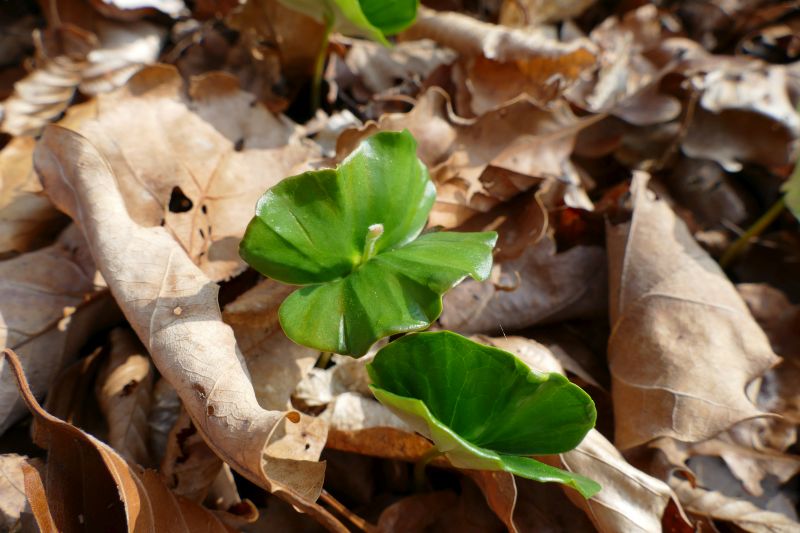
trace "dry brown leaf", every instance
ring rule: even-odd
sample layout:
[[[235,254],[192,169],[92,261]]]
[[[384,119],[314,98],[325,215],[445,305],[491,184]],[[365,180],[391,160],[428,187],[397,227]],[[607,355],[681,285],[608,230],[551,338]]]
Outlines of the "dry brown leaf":
[[[318,351],[293,343],[284,334],[278,322],[277,309],[283,301],[296,288],[267,278],[224,307],[223,320],[232,327],[238,344],[245,358],[259,404],[265,409],[283,410],[291,407],[290,398],[297,385],[312,368],[320,355]]]
[[[437,491],[409,496],[398,501],[384,509],[379,518],[377,530],[383,533],[389,533],[401,531],[410,532],[418,532],[430,530],[443,513],[457,505],[458,497],[453,491]]]
[[[607,227],[607,241],[609,258],[611,335],[608,346],[608,356],[613,385],[617,446],[624,450],[664,437],[690,442],[708,439],[742,420],[762,415],[745,393],[746,386],[778,362],[764,334],[752,317],[733,286],[713,259],[699,247],[684,224],[663,201],[655,200],[647,188],[648,176],[636,172],[630,189],[634,208],[631,222]]]
[[[576,82],[587,70],[591,70],[596,59],[596,47],[586,38],[577,38],[563,43],[541,28],[511,28],[479,21],[466,15],[450,12],[438,12],[420,7],[416,23],[402,35],[406,39],[430,39],[456,51],[462,56],[466,71],[464,82],[470,98],[470,106],[473,113],[480,115],[526,93],[540,101],[550,101],[559,90]],[[484,77],[490,73],[495,77]]]
[[[181,77],[174,68],[165,65],[143,69],[126,86],[115,92],[99,96],[92,108],[94,116],[73,128],[89,139],[111,164],[128,213],[139,224],[146,227],[164,226],[191,258],[213,280],[225,279],[243,270],[245,266],[238,253],[238,243],[252,215],[256,201],[265,190],[287,176],[317,153],[313,145],[302,141],[299,129],[287,119],[275,116],[253,101],[253,97],[239,90],[234,79],[225,74],[213,73],[194,80],[186,93]]]
[[[24,464],[25,490],[39,527],[44,531],[154,531],[156,527],[175,532],[203,530],[217,532],[233,531],[206,509],[174,495],[169,491],[155,472],[139,470],[129,464],[112,449],[92,436],[46,412],[33,397],[18,359],[12,351],[4,350],[5,362],[12,368],[23,398],[34,417],[33,441],[48,451],[47,464],[40,469]],[[48,528],[47,524],[54,524],[56,529]]]
[[[598,67],[594,75],[568,90],[567,98],[593,112],[607,111],[633,124],[648,125],[669,121],[677,117],[681,110],[680,102],[671,96],[660,93],[654,87],[680,55],[676,50],[671,54],[663,53],[659,63],[654,63],[647,54],[660,46],[667,32],[666,28],[676,26],[669,16],[661,13],[655,5],[647,4],[625,14],[623,18],[609,17],[591,31],[590,38],[599,50]]]
[[[1,454],[0,459],[0,529],[11,532],[19,522],[21,513],[25,510],[26,502],[24,485],[23,466],[27,461],[27,457],[17,454]]]
[[[605,298],[606,288],[605,254],[602,248],[591,246],[578,246],[557,254],[554,240],[548,236],[527,248],[520,257],[496,265],[496,283],[466,280],[444,296],[444,310],[440,319],[445,328],[465,333],[495,333],[521,329],[532,325],[568,319],[602,315],[606,304]]]
[[[501,7],[499,22],[504,25],[515,27],[536,25],[542,23],[559,21],[579,15],[597,0],[564,0],[557,2],[546,0],[504,0]]]
[[[128,24],[100,21],[95,26],[95,33],[66,23],[53,29],[35,33],[37,48],[37,68],[25,78],[16,83],[14,94],[3,103],[3,118],[0,129],[15,135],[37,135],[43,126],[59,117],[66,109],[72,100],[78,87],[86,94],[92,94],[113,89],[125,83],[142,65],[154,62],[159,53],[165,32],[159,27],[143,21]]]
[[[286,499],[335,530],[344,530],[343,526],[314,502],[319,495],[325,464],[316,462],[325,440],[325,429],[319,422],[290,411],[265,411],[258,405],[243,358],[236,344],[232,329],[222,322],[217,300],[218,286],[203,274],[164,227],[142,227],[129,216],[110,165],[86,139],[71,131],[55,126],[48,126],[34,155],[35,166],[49,195],[56,205],[76,219],[85,233],[101,271],[118,303],[150,354],[159,371],[176,389],[192,419],[210,446],[221,458],[254,483]]]
[[[187,412],[183,410],[169,434],[166,451],[161,463],[159,470],[166,480],[168,485],[173,492],[195,502],[203,502],[211,486],[221,472],[223,464],[222,460],[210,449],[194,426]]]
[[[735,499],[724,495],[720,492],[708,491],[698,487],[693,488],[688,481],[673,479],[670,483],[685,509],[692,514],[734,524],[743,530],[750,533],[796,533],[800,525],[782,514],[764,510],[747,501]]]
[[[431,215],[430,224],[454,228],[477,213],[486,211],[508,197],[505,188],[495,193],[490,190],[492,181],[497,175],[490,170],[496,168],[515,174],[515,194],[539,184],[542,178],[555,179],[565,188],[564,201],[570,206],[591,207],[591,203],[583,190],[577,171],[569,160],[577,133],[596,119],[577,119],[563,102],[551,110],[541,108],[526,100],[518,100],[474,119],[467,119],[454,114],[447,94],[439,88],[432,88],[423,93],[410,113],[384,114],[377,124],[371,123],[359,130],[349,130],[340,135],[336,153],[340,159],[350,152],[359,141],[377,129],[394,131],[408,129],[419,142],[418,155],[430,168],[432,177],[438,188],[437,202]]]
[[[725,57],[709,54],[693,41],[675,38],[665,42],[664,48],[676,54],[682,54],[681,72],[690,79],[695,90],[701,93],[699,103],[682,143],[682,150],[691,157],[715,160],[727,170],[734,172],[740,170],[743,162],[753,162],[767,166],[779,166],[789,164],[792,160],[793,145],[800,136],[800,119],[789,97],[790,73],[784,65],[771,65],[747,56]]]
[[[32,168],[32,158],[35,140],[28,137],[16,137],[0,151],[0,254],[11,252],[24,252],[45,243],[54,230],[60,227],[61,216],[45,196],[41,194],[41,186]]]
[[[148,417],[150,409],[154,377],[151,363],[145,350],[132,331],[126,329],[116,328],[109,333],[110,353],[98,376],[96,384],[96,397],[109,427],[108,442],[123,458],[135,464],[148,465],[152,463],[148,447],[148,436],[149,432]]]
[[[49,247],[0,262],[0,346],[14,349],[18,352],[35,395],[43,396],[60,370],[73,360],[90,335],[118,320],[119,314],[101,279],[97,274],[86,243],[77,228],[71,227],[62,233],[57,242]],[[4,362],[0,362],[0,434],[27,411],[19,399],[13,377]]]

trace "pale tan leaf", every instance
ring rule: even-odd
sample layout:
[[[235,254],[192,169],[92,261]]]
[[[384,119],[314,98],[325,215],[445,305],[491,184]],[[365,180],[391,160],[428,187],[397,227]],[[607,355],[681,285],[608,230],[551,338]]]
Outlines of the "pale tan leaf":
[[[40,141],[34,159],[46,190],[57,206],[78,220],[90,243],[96,260],[118,303],[150,354],[158,370],[176,389],[192,419],[212,449],[241,474],[260,486],[285,498],[299,508],[311,513],[332,528],[342,528],[335,519],[314,503],[321,489],[324,464],[316,462],[325,435],[317,428],[318,423],[291,411],[265,411],[259,406],[242,356],[230,327],[222,322],[217,298],[218,286],[202,273],[164,227],[142,227],[130,217],[110,165],[86,139],[76,133],[50,125]],[[298,428],[314,427],[310,443]],[[287,422],[297,422],[295,429],[283,428]]]
[[[689,442],[708,439],[738,422],[762,414],[744,392],[748,384],[778,362],[763,332],[754,320],[733,286],[716,263],[694,240],[685,225],[663,201],[655,200],[647,188],[647,176],[638,172],[634,177],[631,192],[634,209],[631,222],[607,227],[610,280],[610,309],[612,332],[608,347],[609,364],[612,377],[616,427],[616,444],[624,450],[663,436]]]
[[[119,314],[113,301],[96,271],[87,244],[77,228],[71,227],[64,231],[55,244],[37,251],[31,252],[0,263],[0,346],[17,350],[35,395],[43,396],[60,370],[72,361],[91,334],[117,321]],[[0,434],[25,413],[25,407],[19,399],[13,377],[5,362],[0,361]]]
[[[800,524],[779,513],[764,510],[749,502],[728,497],[719,492],[708,491],[698,487],[693,488],[689,482],[673,478],[670,484],[678,496],[681,502],[688,512],[699,516],[710,517],[714,519],[734,524],[743,530],[750,533],[795,533],[800,528]]]
[[[296,288],[267,279],[241,295],[234,301],[225,306],[222,319],[232,327],[238,344],[246,360],[258,401],[263,408],[281,410],[290,408],[290,398],[297,385],[311,369],[319,357],[319,352],[292,342],[284,334],[278,322],[277,312],[281,302]]]
[[[26,507],[26,503],[24,483],[23,466],[28,461],[25,456],[14,454],[2,454],[0,458],[0,529],[11,531],[20,519],[20,515]]]
[[[164,226],[192,259],[213,280],[225,279],[243,270],[245,265],[238,255],[238,243],[252,215],[256,201],[265,190],[293,172],[296,166],[315,156],[316,147],[303,141],[299,129],[287,119],[273,115],[260,105],[254,105],[252,96],[239,90],[233,77],[218,73],[196,78],[186,92],[182,79],[174,68],[166,66],[144,68],[121,90],[99,96],[92,119],[83,121],[73,129],[87,137],[110,162],[125,202],[125,208],[135,222],[146,227]]]
[[[167,527],[169,531],[182,532],[196,531],[199,526],[210,532],[232,532],[209,511],[170,493],[156,472],[134,468],[106,445],[92,436],[46,412],[36,401],[29,388],[19,361],[13,351],[4,350],[4,359],[12,368],[24,401],[34,416],[33,441],[48,451],[47,464],[40,469],[29,466],[25,468],[25,489],[37,522],[43,531],[53,531],[49,526],[55,525],[57,531],[71,530],[99,530],[141,532],[153,531],[156,526]]]
[[[108,443],[125,459],[138,465],[149,465],[151,461],[148,445],[148,417],[150,410],[154,376],[149,357],[145,350],[132,331],[126,329],[116,328],[109,333],[110,353],[97,378],[96,391],[98,402],[109,427]]]
[[[35,140],[28,137],[16,137],[0,151],[0,254],[14,251],[24,252],[43,244],[46,240],[60,224],[61,215],[41,192],[41,186],[32,168],[32,158]]]

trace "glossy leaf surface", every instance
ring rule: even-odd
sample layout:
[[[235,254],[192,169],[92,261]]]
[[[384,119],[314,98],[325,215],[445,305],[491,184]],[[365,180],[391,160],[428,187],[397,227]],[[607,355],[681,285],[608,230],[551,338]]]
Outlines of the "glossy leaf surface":
[[[287,6],[305,14],[323,23],[330,25],[332,30],[351,36],[367,37],[387,45],[386,36],[395,34],[405,29],[415,21],[419,0],[280,0]]]
[[[289,178],[267,191],[258,203],[255,216],[249,225],[240,247],[241,256],[261,273],[282,282],[306,286],[290,295],[280,308],[279,317],[284,331],[295,342],[324,351],[361,356],[378,339],[396,333],[423,329],[439,316],[442,310],[441,295],[468,275],[480,281],[488,277],[492,265],[491,251],[496,240],[496,233],[430,233],[419,237],[435,198],[435,189],[424,166],[416,156],[416,143],[410,133],[382,132],[367,139],[336,169],[313,171]]]
[[[452,332],[428,332],[405,336],[381,349],[367,368],[373,383],[371,387],[376,397],[410,424],[418,432],[432,439],[439,450],[445,454],[453,465],[460,468],[506,471],[536,481],[564,483],[576,489],[585,497],[590,497],[600,489],[599,485],[588,478],[552,467],[526,456],[561,453],[575,448],[595,423],[596,413],[593,401],[584,391],[559,374],[537,374],[509,352],[476,343]]]

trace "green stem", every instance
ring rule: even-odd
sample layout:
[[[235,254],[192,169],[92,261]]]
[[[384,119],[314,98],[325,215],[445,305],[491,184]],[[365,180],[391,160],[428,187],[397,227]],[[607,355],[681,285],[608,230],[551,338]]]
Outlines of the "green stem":
[[[324,69],[327,57],[330,36],[333,26],[333,17],[327,17],[325,21],[325,27],[323,41],[315,62],[312,86],[311,91],[311,110],[314,114],[320,107],[321,100],[322,82],[324,73]]]
[[[425,474],[426,466],[435,458],[444,454],[434,446],[429,450],[415,463],[413,473],[415,488],[417,492],[425,492],[427,479]]]
[[[315,366],[318,368],[325,369],[329,366],[332,356],[332,352],[322,352]]]
[[[782,212],[785,206],[785,197],[781,196],[774,204],[727,249],[720,260],[720,264],[723,268],[727,268],[731,263],[748,245],[752,239],[758,236],[766,230]]]

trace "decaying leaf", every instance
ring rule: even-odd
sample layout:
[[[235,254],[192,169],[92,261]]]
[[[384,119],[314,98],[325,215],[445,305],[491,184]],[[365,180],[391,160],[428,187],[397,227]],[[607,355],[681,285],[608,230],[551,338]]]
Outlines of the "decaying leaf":
[[[692,514],[734,524],[743,530],[750,533],[792,533],[797,531],[798,523],[779,513],[764,510],[749,502],[729,497],[719,492],[708,491],[698,487],[694,487],[687,481],[674,479],[669,483],[675,491],[686,510]]]
[[[0,151],[0,254],[14,251],[24,252],[43,244],[59,225],[61,216],[58,212],[41,192],[41,186],[32,168],[32,158],[35,140],[28,137],[17,137]]]
[[[558,2],[552,2],[545,0],[503,0],[500,12],[500,23],[511,27],[531,26],[546,22],[554,22],[577,16],[593,4],[596,0],[569,0]]]
[[[190,257],[213,280],[225,279],[243,270],[244,266],[238,254],[238,243],[251,216],[256,201],[263,192],[316,154],[313,144],[301,141],[299,128],[287,119],[273,115],[263,107],[254,103],[252,96],[239,90],[235,79],[223,74],[211,74],[195,79],[187,90],[176,70],[166,65],[144,69],[119,91],[99,96],[92,108],[93,119],[83,121],[74,129],[88,138],[109,161],[125,201],[125,208],[135,222],[146,227],[164,226]]]
[[[91,0],[91,2],[97,10],[107,16],[124,20],[135,20],[146,15],[152,15],[156,11],[167,14],[174,18],[187,14],[188,12],[183,0]]]
[[[319,357],[318,351],[291,342],[279,327],[277,311],[283,301],[295,288],[267,278],[224,307],[223,320],[232,327],[238,344],[246,360],[259,404],[265,409],[283,410],[290,407],[290,398],[297,385],[310,371]]]
[[[46,248],[0,262],[0,345],[17,350],[35,395],[43,396],[60,370],[72,361],[91,334],[113,323],[120,316],[101,279],[97,274],[88,247],[79,230],[73,226],[63,232],[56,243]],[[25,408],[19,399],[11,372],[4,362],[0,362],[0,434],[25,413]]]
[[[647,188],[647,175],[637,173],[631,186],[633,214],[630,222],[606,228],[609,258],[611,335],[608,346],[609,365],[612,377],[616,427],[615,442],[623,450],[663,437],[692,442],[709,438],[742,420],[762,415],[744,391],[748,384],[778,362],[766,337],[720,268],[694,240],[685,225],[663,201],[655,200]]]
[[[149,448],[155,462],[159,464],[165,455],[170,432],[180,416],[182,405],[176,391],[168,381],[162,377],[155,384],[152,391],[151,409],[149,414],[148,423]]]
[[[604,251],[600,247],[578,246],[557,254],[554,240],[547,236],[535,244],[529,245],[519,257],[496,265],[497,276],[486,282],[465,281],[445,296],[444,311],[440,320],[444,327],[464,333],[498,333],[502,330],[517,330],[538,324],[573,318],[583,318],[591,316],[602,316],[605,301],[606,279]]]
[[[136,469],[128,463],[111,448],[90,435],[44,411],[32,394],[18,359],[10,350],[4,352],[6,364],[12,368],[23,399],[35,418],[33,440],[48,451],[48,462],[39,469],[26,463],[23,467],[25,491],[38,525],[42,531],[103,530],[151,531],[158,527],[165,527],[172,531],[196,531],[199,527],[206,531],[221,532],[232,532],[210,511],[172,494],[154,471]]]
[[[325,426],[291,411],[265,411],[258,405],[243,358],[230,327],[222,322],[217,300],[218,286],[203,274],[164,227],[142,227],[129,216],[111,166],[84,137],[65,129],[50,125],[40,141],[34,160],[47,192],[56,205],[76,219],[85,233],[101,271],[118,303],[150,354],[159,371],[176,389],[198,430],[217,454],[248,479],[312,514],[333,529],[342,528],[334,518],[314,503],[321,489],[324,464],[316,462],[325,439]],[[286,427],[287,422],[295,423],[302,429]]]
[[[150,409],[154,377],[149,357],[134,333],[129,330],[117,328],[109,333],[110,353],[97,378],[96,391],[98,402],[109,427],[108,443],[125,459],[135,464],[148,465],[152,462],[148,448],[148,417]]]
[[[20,520],[20,515],[26,507],[23,468],[28,459],[24,456],[16,454],[2,454],[0,458],[0,529],[7,531],[13,530]]]
[[[43,32],[35,32],[37,51],[37,68],[25,78],[16,83],[14,94],[3,103],[3,120],[0,126],[2,130],[17,135],[37,135],[43,126],[59,117],[71,102],[79,86],[84,93],[91,94],[111,90],[125,83],[129,77],[145,64],[154,62],[160,50],[164,33],[163,29],[143,21],[126,24],[121,24],[109,21],[101,21],[96,24],[95,33],[69,24],[65,24]]]

